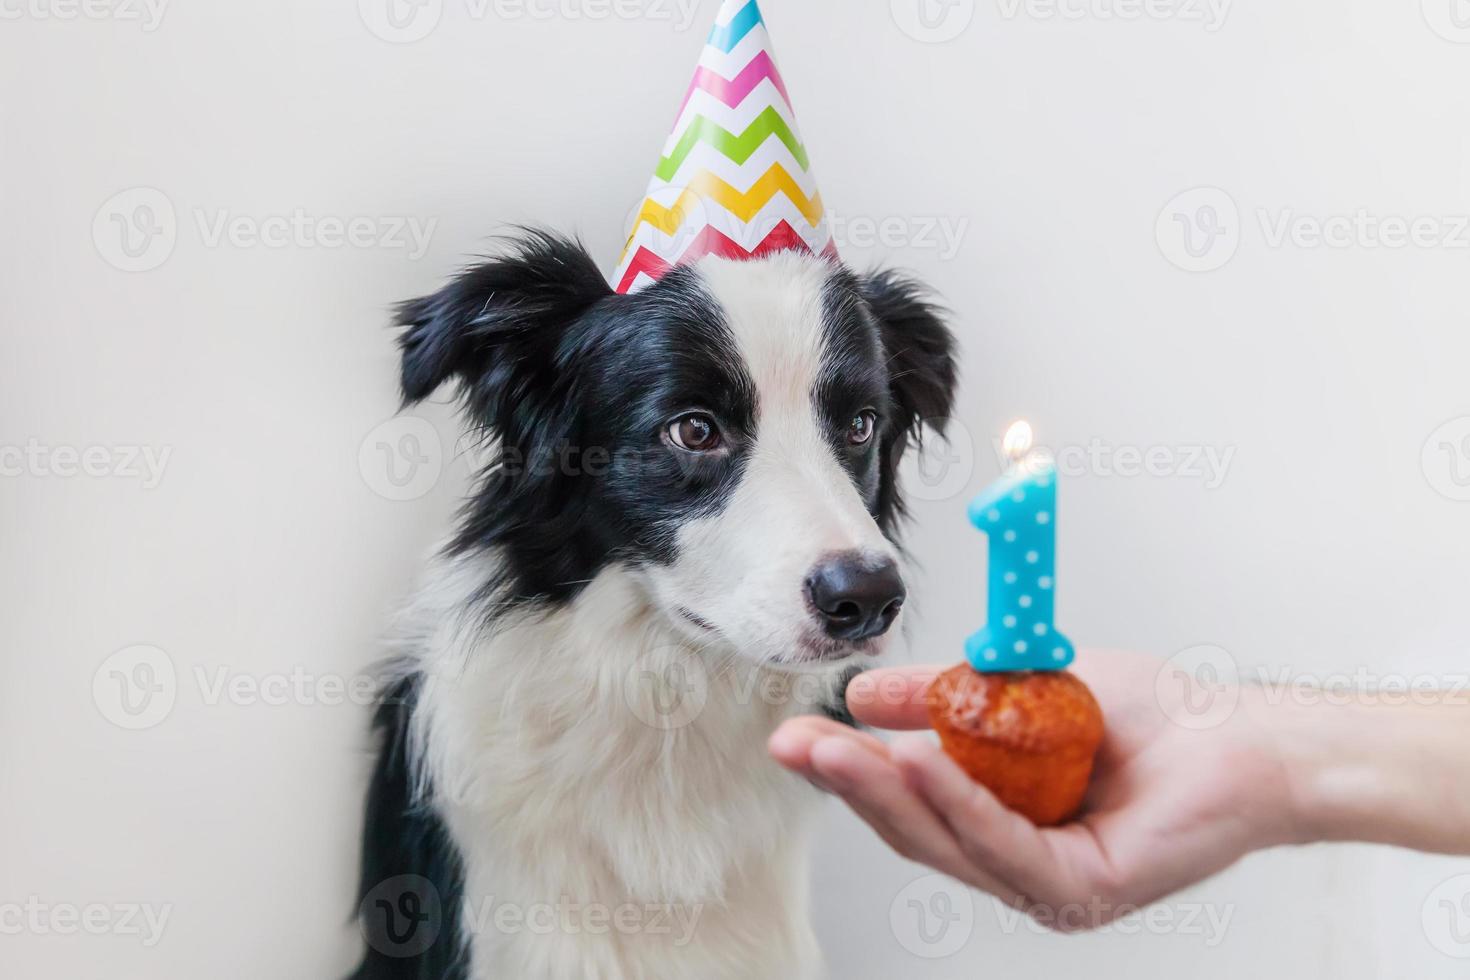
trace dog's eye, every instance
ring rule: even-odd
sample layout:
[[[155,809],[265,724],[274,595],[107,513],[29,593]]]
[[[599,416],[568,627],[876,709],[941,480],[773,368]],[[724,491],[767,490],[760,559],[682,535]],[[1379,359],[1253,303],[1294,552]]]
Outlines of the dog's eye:
[[[678,448],[691,452],[707,452],[719,446],[721,439],[717,424],[709,415],[702,413],[691,413],[672,420],[667,430],[669,438]]]
[[[864,410],[856,415],[851,419],[847,435],[847,443],[852,446],[860,446],[869,442],[875,429],[877,417],[875,412],[871,410]]]

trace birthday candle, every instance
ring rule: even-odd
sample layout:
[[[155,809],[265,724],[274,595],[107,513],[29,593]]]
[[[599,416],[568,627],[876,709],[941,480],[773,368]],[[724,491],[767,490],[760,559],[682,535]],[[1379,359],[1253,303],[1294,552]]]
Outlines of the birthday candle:
[[[1054,627],[1057,481],[1054,463],[1042,453],[1029,453],[1032,440],[1031,426],[1022,420],[1012,425],[1003,439],[1003,449],[1013,463],[1002,476],[969,504],[969,520],[988,536],[988,610],[986,626],[966,639],[965,650],[968,662],[978,671],[1057,670],[1066,667],[1074,657],[1073,644]]]

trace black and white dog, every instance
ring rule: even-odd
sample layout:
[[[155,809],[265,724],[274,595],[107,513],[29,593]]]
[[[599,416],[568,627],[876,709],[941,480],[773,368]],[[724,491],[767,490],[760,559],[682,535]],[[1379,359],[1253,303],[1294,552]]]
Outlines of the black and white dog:
[[[767,758],[766,738],[785,717],[840,704],[844,677],[882,650],[906,595],[893,534],[902,509],[897,480],[900,458],[923,424],[949,415],[955,376],[952,336],[915,282],[890,273],[858,276],[834,260],[790,251],[742,262],[705,258],[632,295],[615,295],[580,244],[532,231],[502,257],[469,269],[439,292],[400,307],[403,398],[413,404],[454,381],[468,422],[496,448],[455,533],[404,617],[397,680],[377,715],[384,741],[367,800],[360,914],[369,949],[355,977],[697,980],[817,977],[821,961],[808,920],[804,822],[818,792]]]

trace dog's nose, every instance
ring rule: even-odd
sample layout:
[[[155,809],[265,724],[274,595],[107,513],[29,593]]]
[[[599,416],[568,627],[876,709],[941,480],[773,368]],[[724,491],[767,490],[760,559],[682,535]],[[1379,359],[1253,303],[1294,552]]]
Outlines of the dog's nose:
[[[823,560],[812,570],[805,583],[812,604],[828,635],[838,639],[859,640],[884,634],[896,617],[906,596],[906,591],[896,563],[890,558],[865,561],[858,553],[846,552]]]

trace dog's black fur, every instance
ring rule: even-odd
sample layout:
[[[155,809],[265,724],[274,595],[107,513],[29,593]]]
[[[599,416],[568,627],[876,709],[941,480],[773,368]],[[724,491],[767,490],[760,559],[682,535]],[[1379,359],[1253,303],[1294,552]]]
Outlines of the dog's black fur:
[[[463,881],[459,856],[446,827],[430,804],[420,801],[432,795],[416,792],[408,754],[408,725],[418,692],[414,678],[405,678],[383,694],[373,724],[382,742],[368,791],[362,850],[358,918],[366,943],[365,957],[352,977],[358,980],[462,980],[466,976],[460,939]]]
[[[563,605],[611,562],[648,563],[673,560],[674,532],[683,520],[719,508],[744,465],[740,442],[755,437],[755,393],[718,306],[701,285],[698,271],[681,267],[633,296],[615,294],[579,242],[530,230],[503,256],[468,269],[437,293],[398,307],[404,405],[420,402],[446,382],[454,382],[468,423],[497,447],[501,464],[487,469],[464,508],[451,552],[497,550],[501,577],[484,584],[485,607],[503,611],[508,604]],[[841,362],[826,364],[830,390],[817,396],[834,427],[832,439],[869,509],[889,538],[904,509],[897,485],[898,462],[924,421],[940,427],[950,410],[955,378],[953,338],[919,285],[891,272],[861,277],[834,263],[825,299],[825,329],[843,338]],[[454,844],[430,804],[419,804],[406,751],[407,730],[416,694],[412,678],[389,691],[376,717],[383,745],[368,794],[359,915],[370,946],[356,980],[461,980],[459,918],[463,887]],[[720,459],[679,458],[648,438],[670,415],[697,405],[717,412],[737,448]],[[381,917],[409,906],[377,893],[384,881],[403,877],[408,888],[433,891],[417,898],[420,909],[438,902],[437,938],[426,951],[408,956],[385,935]],[[881,405],[879,439],[859,452],[840,442],[842,427],[862,404]],[[832,716],[851,721],[843,705],[835,705]]]

